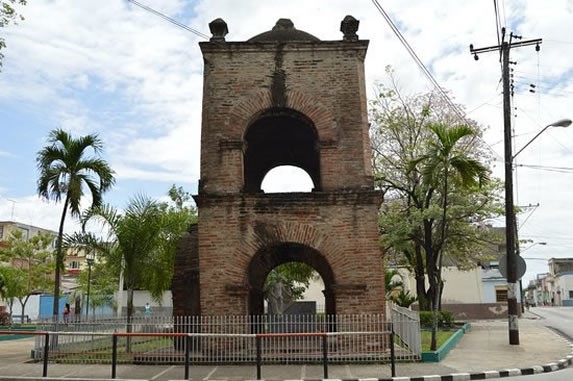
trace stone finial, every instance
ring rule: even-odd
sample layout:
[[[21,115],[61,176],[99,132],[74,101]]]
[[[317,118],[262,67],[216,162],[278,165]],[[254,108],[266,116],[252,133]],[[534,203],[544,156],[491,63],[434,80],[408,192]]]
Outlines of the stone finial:
[[[294,28],[294,24],[290,19],[282,18],[277,21],[275,25],[272,29],[273,31],[284,30],[291,30],[296,28]]]
[[[356,33],[359,27],[359,21],[352,16],[348,15],[341,21],[340,31],[343,32],[343,41],[358,41],[358,36]]]
[[[222,19],[218,18],[209,23],[209,27],[212,34],[210,41],[220,42],[224,42],[225,41],[225,37],[228,33],[228,30],[226,22]]]

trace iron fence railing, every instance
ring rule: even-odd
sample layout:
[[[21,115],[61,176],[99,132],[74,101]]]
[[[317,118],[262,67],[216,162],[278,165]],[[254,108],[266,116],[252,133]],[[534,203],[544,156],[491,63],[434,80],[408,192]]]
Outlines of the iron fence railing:
[[[416,361],[420,359],[419,338],[419,321],[414,314],[392,308],[391,321],[383,315],[282,315],[244,316],[157,316],[114,319],[104,318],[65,324],[46,324],[38,326],[38,330],[50,332],[50,342],[47,360],[71,363],[107,363],[112,361],[113,337],[117,339],[117,363],[166,364],[183,364],[186,359],[193,363],[216,363],[221,364],[236,363],[254,363],[259,355],[262,362],[286,364],[322,362],[326,351],[329,363],[391,362],[391,341],[396,344],[394,356],[396,361]],[[33,353],[36,360],[44,360],[45,353],[45,337],[37,336]],[[259,349],[256,337],[261,338]],[[390,338],[395,331],[396,338]]]
[[[413,354],[419,358],[421,357],[421,337],[419,313],[389,302],[390,306],[391,315],[390,319],[393,323],[394,330],[401,346],[409,349]]]

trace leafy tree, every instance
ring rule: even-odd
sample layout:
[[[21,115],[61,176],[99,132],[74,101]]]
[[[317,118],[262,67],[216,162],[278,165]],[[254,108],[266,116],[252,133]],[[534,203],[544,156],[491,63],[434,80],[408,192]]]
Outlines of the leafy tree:
[[[174,267],[174,260],[177,243],[182,235],[197,218],[195,208],[189,205],[190,195],[181,188],[173,187],[169,191],[171,202],[158,202],[147,197],[139,195],[131,199],[123,212],[108,205],[87,209],[81,217],[84,228],[89,221],[98,221],[108,230],[107,237],[99,238],[89,233],[78,233],[67,237],[66,244],[71,247],[89,247],[99,254],[108,269],[114,269],[113,274],[117,279],[122,271],[128,293],[127,310],[129,319],[133,314],[133,292],[136,288],[149,290],[156,301],[160,301],[165,290],[170,288]]]
[[[76,234],[66,239],[69,246],[87,246],[93,249],[101,255],[108,268],[121,271],[127,290],[127,331],[131,333],[134,309],[133,298],[135,289],[148,289],[155,300],[160,301],[164,291],[170,287],[173,273],[173,266],[177,243],[182,235],[187,230],[189,222],[193,220],[192,208],[183,208],[182,204],[171,206],[167,203],[160,203],[145,196],[140,195],[131,199],[124,211],[120,211],[108,205],[87,209],[82,216],[82,221],[84,228],[89,221],[99,221],[108,231],[108,236],[100,239],[89,233]],[[180,188],[174,192],[184,198],[185,194]],[[128,351],[130,351],[130,344],[128,340]]]
[[[108,305],[113,305],[114,299],[114,293],[117,289],[118,271],[112,268],[100,260],[96,257],[92,266],[91,267],[91,274],[88,274],[88,271],[82,271],[79,276],[78,281],[80,290],[82,295],[87,295],[88,285],[88,280],[90,284],[89,305],[90,311],[95,314],[96,307]]]
[[[14,5],[26,5],[27,0],[5,0],[0,2],[0,27],[4,27],[12,23],[16,24],[18,20],[22,20],[24,19],[17,11],[14,7]],[[4,38],[0,36],[0,69],[2,66],[3,56],[2,49],[6,48],[6,43]]]
[[[13,305],[18,295],[22,293],[22,281],[21,277],[22,273],[16,269],[12,267],[6,266],[0,266],[0,279],[2,279],[1,299],[5,301],[8,305],[10,311],[8,321],[11,322],[12,318]]]
[[[38,234],[26,240],[22,231],[18,230],[12,232],[6,241],[6,247],[0,247],[0,261],[8,263],[7,267],[2,269],[2,277],[4,280],[4,287],[3,298],[9,302],[11,312],[14,299],[17,299],[22,307],[21,312],[22,321],[24,321],[25,307],[31,295],[42,293],[47,291],[52,287],[52,283],[50,279],[51,269],[53,265],[52,260],[51,244],[54,237],[47,234]]]
[[[114,173],[105,161],[99,157],[103,148],[102,141],[95,135],[88,135],[77,138],[72,137],[68,132],[60,129],[52,130],[48,139],[49,145],[38,152],[36,160],[39,173],[37,188],[40,197],[58,202],[63,198],[64,202],[57,238],[55,257],[53,317],[59,315],[60,274],[64,266],[62,244],[64,224],[68,211],[74,216],[79,217],[81,213],[80,206],[87,187],[92,199],[92,208],[96,208],[102,205],[102,196],[114,183]],[[89,151],[93,151],[94,156],[89,156]]]
[[[485,147],[478,139],[481,131],[477,125],[470,121],[470,125],[456,126],[458,119],[436,94],[430,93],[406,97],[401,95],[394,83],[393,88],[379,87],[378,95],[372,103],[370,118],[372,122],[373,162],[377,184],[386,194],[380,217],[380,226],[383,244],[393,264],[406,264],[415,275],[417,293],[421,310],[432,310],[440,307],[442,287],[440,268],[445,258],[448,264],[471,268],[485,244],[483,222],[503,212],[502,206],[499,202],[500,182],[487,182],[487,166],[476,159],[489,157]],[[467,173],[458,169],[472,169]]]
[[[432,308],[434,312],[434,325],[432,330],[431,349],[436,350],[436,334],[438,326],[438,314],[443,284],[442,277],[443,253],[446,249],[448,239],[449,225],[448,211],[449,205],[448,195],[452,188],[458,187],[465,190],[479,188],[483,184],[489,181],[489,170],[477,160],[470,157],[464,150],[459,147],[464,138],[474,135],[474,131],[466,125],[450,127],[440,124],[432,124],[428,127],[435,135],[435,139],[430,140],[427,153],[410,163],[414,170],[419,169],[422,177],[421,187],[424,194],[439,193],[441,212],[441,218],[434,215],[426,217],[423,222],[425,232],[423,245],[426,256],[426,271],[433,294]],[[438,225],[437,232],[433,232],[433,223]]]

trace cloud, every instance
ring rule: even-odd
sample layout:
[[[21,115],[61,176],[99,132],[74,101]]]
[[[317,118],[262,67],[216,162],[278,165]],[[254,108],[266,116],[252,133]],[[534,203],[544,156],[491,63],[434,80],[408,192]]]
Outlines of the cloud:
[[[0,141],[0,157],[8,159],[0,177],[0,189],[16,202],[16,216],[27,222],[57,227],[60,211],[56,205],[40,202],[34,194],[33,154],[43,145],[50,128],[63,127],[75,134],[98,133],[105,143],[105,157],[117,172],[118,184],[108,196],[114,205],[123,206],[128,198],[141,188],[163,194],[166,182],[195,184],[199,176],[203,60],[198,44],[202,39],[124,0],[109,0],[104,3],[72,0],[35,0],[23,8],[24,22],[3,29],[8,45],[0,82],[0,112],[4,141]],[[450,90],[455,102],[465,105],[470,117],[489,128],[484,138],[498,154],[498,160],[503,156],[502,118],[499,53],[480,54],[480,60],[475,62],[469,52],[469,44],[480,47],[498,44],[493,6],[482,2],[436,1],[380,2],[417,54],[443,88]],[[348,13],[360,20],[359,37],[370,41],[366,62],[366,85],[370,94],[375,81],[388,82],[383,68],[391,64],[401,90],[406,94],[430,91],[432,87],[372,3],[341,0],[272,2],[223,0],[147,0],[143,3],[208,35],[208,23],[219,16],[228,23],[227,41],[242,41],[271,29],[279,18],[291,18],[296,27],[325,40],[341,40],[340,22]],[[512,110],[517,149],[548,123],[571,116],[568,99],[573,93],[573,74],[569,60],[573,53],[573,45],[568,39],[573,8],[569,0],[556,0],[549,3],[520,0],[506,4],[500,11],[500,21],[525,39],[543,38],[540,53],[532,47],[512,49],[515,89]],[[551,235],[551,227],[555,226],[555,239],[566,234],[561,227],[573,224],[568,201],[569,175],[517,169],[519,202],[534,203],[542,199],[541,206],[522,228],[523,235],[536,233]],[[573,133],[573,128],[549,130],[518,157],[520,163],[573,167],[571,144]],[[12,203],[0,198],[0,218],[11,215]],[[554,254],[564,251],[548,242]],[[536,94],[529,93],[529,84],[536,84]],[[503,169],[503,161],[497,161],[496,173]],[[298,181],[279,176],[286,184]]]

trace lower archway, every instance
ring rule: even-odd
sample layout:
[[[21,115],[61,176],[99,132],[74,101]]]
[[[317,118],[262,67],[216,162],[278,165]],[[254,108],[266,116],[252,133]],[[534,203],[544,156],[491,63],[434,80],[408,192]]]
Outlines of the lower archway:
[[[290,262],[301,262],[310,266],[316,270],[321,277],[324,283],[325,313],[328,315],[334,315],[336,310],[334,293],[332,291],[335,281],[333,272],[329,264],[323,255],[315,249],[305,245],[296,243],[280,243],[262,248],[254,255],[249,264],[247,274],[249,289],[249,294],[248,307],[250,315],[264,315],[264,300],[263,289],[266,278],[271,271],[276,267],[282,264]]]

